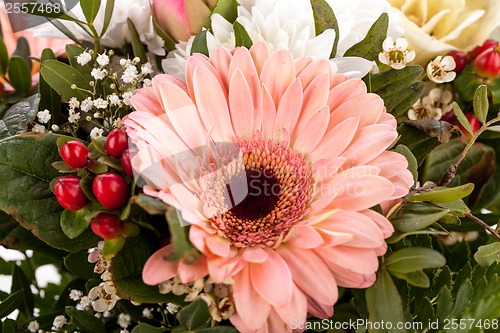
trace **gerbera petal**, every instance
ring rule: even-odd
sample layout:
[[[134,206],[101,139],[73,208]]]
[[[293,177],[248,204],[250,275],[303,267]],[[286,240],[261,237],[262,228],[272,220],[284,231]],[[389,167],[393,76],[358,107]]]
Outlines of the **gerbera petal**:
[[[263,248],[255,246],[256,247],[248,247],[244,249],[242,255],[242,259],[248,262],[261,263],[265,262],[268,258],[269,256],[268,252],[263,249]]]
[[[331,262],[344,268],[361,274],[372,274],[377,271],[379,264],[377,256],[373,249],[365,249],[340,245],[334,247],[317,249],[317,253],[327,262]]]
[[[182,283],[188,283],[193,282],[204,277],[208,274],[207,259],[206,257],[201,257],[201,258],[192,263],[187,263],[184,258],[179,261],[178,272],[178,276]]]
[[[279,103],[275,123],[274,140],[278,141],[283,128],[287,130],[288,133],[292,133],[295,127],[300,114],[302,103],[303,97],[303,93],[301,84],[299,80],[295,80],[286,90],[283,95]]]
[[[343,121],[327,131],[323,139],[308,156],[309,159],[314,160],[326,159],[328,160],[338,156],[349,146],[355,134],[358,127],[359,121],[359,117],[352,117],[344,120]]]
[[[261,81],[268,89],[276,105],[278,106],[284,93],[295,79],[295,72],[292,59],[289,53],[283,50],[279,50],[271,54],[270,58],[265,63],[260,76]]]
[[[173,277],[177,274],[177,270],[178,264],[177,262],[168,261],[164,258],[173,252],[173,247],[171,243],[157,251],[147,260],[145,264],[142,273],[142,277],[145,284],[152,285],[156,285],[161,283]]]
[[[384,101],[377,95],[369,93],[360,95],[353,99],[348,100],[331,110],[332,114],[330,120],[329,129],[333,127],[348,118],[355,117],[359,117],[360,121],[360,127],[375,124],[384,110]]]
[[[302,153],[306,154],[316,148],[323,138],[327,128],[330,115],[329,108],[328,106],[324,106],[324,107],[318,110],[310,119],[307,123],[307,127],[314,130],[309,130],[298,128],[296,129],[297,135],[297,139],[292,144],[295,150]]]
[[[232,76],[229,91],[229,102],[231,118],[235,134],[241,138],[250,138],[253,132],[254,108],[252,97],[252,94],[243,73],[237,69]]]
[[[288,243],[292,246],[300,248],[314,248],[318,247],[324,243],[323,237],[318,233],[315,228],[305,225],[300,225],[295,227],[294,227],[292,236]]]
[[[274,135],[275,122],[276,116],[276,107],[272,98],[269,92],[265,86],[262,87],[262,92],[261,96],[262,100],[262,134],[264,138],[268,139],[272,139]]]
[[[230,251],[230,244],[228,240],[224,238],[217,236],[210,236],[212,237],[207,237],[205,241],[206,243],[207,248],[214,254],[221,257],[226,257],[229,255]]]
[[[367,90],[366,86],[362,80],[358,79],[354,79],[350,80],[347,80],[337,85],[331,89],[328,98],[328,104],[332,111],[338,107],[343,103],[357,96],[361,95],[366,94]]]

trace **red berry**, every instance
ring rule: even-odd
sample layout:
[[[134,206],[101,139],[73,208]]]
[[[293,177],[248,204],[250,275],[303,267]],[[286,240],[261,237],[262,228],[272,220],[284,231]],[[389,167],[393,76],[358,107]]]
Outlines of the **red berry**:
[[[84,167],[87,161],[88,151],[86,146],[82,142],[75,140],[64,143],[60,149],[60,154],[63,160],[71,167],[75,168],[79,168]]]
[[[470,124],[473,131],[473,133],[475,133],[479,130],[480,126],[480,123],[476,115],[472,113],[468,113],[465,115]]]
[[[474,61],[473,67],[474,71],[478,76],[489,79],[493,79],[500,75],[500,53],[496,48],[492,48],[485,51],[478,55]]]
[[[54,185],[54,191],[56,198],[60,205],[66,209],[73,211],[79,210],[84,207],[87,201],[87,197],[79,185],[80,181],[80,177],[73,175],[70,175],[57,179]]]
[[[489,49],[493,49],[498,47],[499,43],[498,41],[492,39],[488,39],[482,45],[475,48],[468,54],[470,60],[474,60],[479,55],[483,52]]]
[[[456,65],[456,66],[454,70],[458,75],[464,69],[466,65],[468,60],[467,55],[463,52],[457,50],[453,50],[448,53],[448,55],[452,56],[455,61]]]
[[[115,215],[107,213],[100,213],[91,221],[91,228],[94,233],[98,236],[104,239],[113,239],[117,237],[121,234],[121,222],[119,218]]]
[[[125,204],[127,198],[128,190],[128,186],[124,178],[118,174],[112,173],[106,173],[104,174],[97,175],[93,181],[92,188],[94,194],[98,200],[105,208],[110,209],[117,209],[121,207]]]
[[[111,156],[117,158],[121,156],[124,150],[128,149],[128,138],[125,130],[121,129],[113,129],[109,134],[106,140],[106,152]]]
[[[128,176],[133,177],[133,170],[131,164],[130,156],[130,152],[129,149],[126,149],[123,153],[121,157],[121,162],[123,169],[123,170]]]

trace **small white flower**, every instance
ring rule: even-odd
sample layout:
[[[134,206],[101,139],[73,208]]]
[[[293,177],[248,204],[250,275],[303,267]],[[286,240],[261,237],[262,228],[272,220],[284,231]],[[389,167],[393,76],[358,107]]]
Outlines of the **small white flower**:
[[[120,59],[119,64],[121,65],[119,66],[125,67],[131,64],[131,61],[128,59]]]
[[[78,108],[80,106],[80,102],[75,98],[77,97],[71,97],[69,101],[69,107],[73,109]]]
[[[130,332],[126,329],[122,329],[121,328],[120,333],[128,333]]]
[[[93,114],[94,118],[98,119],[101,118],[102,114],[101,116],[101,113],[97,112]]]
[[[89,97],[88,97],[83,101],[81,102],[80,107],[82,111],[86,112],[90,111],[93,107],[94,106],[93,103],[92,99]]]
[[[104,131],[103,129],[95,127],[95,128],[92,129],[90,133],[90,137],[95,140],[96,139],[101,138]]]
[[[120,98],[116,93],[112,93],[114,94],[108,96],[108,100],[111,105],[113,106],[117,106],[121,104]]]
[[[33,333],[37,332],[37,331],[39,328],[40,327],[38,322],[35,320],[31,321],[30,321],[28,325],[28,330]]]
[[[118,325],[123,328],[127,328],[131,323],[131,319],[130,315],[122,313],[120,314],[119,315],[117,321]]]
[[[77,63],[81,65],[82,66],[84,66],[92,60],[92,57],[90,53],[86,51],[85,51],[81,53],[81,54],[76,57]]]
[[[128,66],[127,66],[124,71],[121,78],[122,79],[124,83],[131,83],[135,81],[138,77],[138,71],[136,67],[132,65]]]
[[[60,129],[58,125],[54,124],[51,126],[52,131],[56,132],[60,130],[58,129]]]
[[[380,62],[390,66],[394,69],[402,69],[410,62],[415,59],[415,51],[407,51],[408,43],[405,38],[397,38],[395,42],[392,37],[387,37],[383,43],[383,52],[380,52],[378,57]]]
[[[152,74],[153,72],[152,66],[149,62],[142,65],[141,70],[141,74],[145,75]]]
[[[107,73],[108,73],[106,69],[103,69],[95,68],[91,71],[91,75],[97,80],[102,80],[106,77]]]
[[[145,78],[143,81],[143,85],[144,87],[148,87],[152,86],[152,81],[149,79]]]
[[[109,56],[104,53],[99,55],[98,55],[96,59],[97,63],[101,66],[105,66],[109,64]]]
[[[125,92],[125,94],[124,92],[122,96],[123,98],[123,103],[126,105],[130,105],[130,99],[133,95],[133,93],[131,92]]]
[[[152,310],[148,308],[144,308],[142,312],[142,316],[148,319],[152,319],[153,317]]]
[[[53,322],[53,326],[58,329],[58,328],[62,328],[67,322],[67,320],[65,316],[63,315],[59,315],[55,317]]]
[[[172,303],[168,303],[166,307],[167,310],[170,314],[174,314],[178,312],[180,308],[178,305]]]
[[[440,120],[443,115],[449,112],[452,108],[451,104],[453,100],[453,94],[449,91],[437,87],[430,90],[428,95],[417,101],[408,112],[408,118],[412,120],[423,119],[431,119]]]
[[[450,82],[454,80],[457,74],[453,70],[455,69],[456,65],[454,58],[450,56],[437,56],[434,60],[430,61],[427,67],[426,73],[430,80],[436,83]]]
[[[132,61],[133,64],[136,64],[140,62],[140,58],[138,57],[134,57]]]
[[[44,126],[39,124],[35,124],[32,129],[32,132],[45,133],[45,128]]]
[[[69,298],[74,301],[79,301],[83,295],[83,292],[75,289],[73,289],[70,291]]]
[[[70,123],[74,123],[78,120],[80,119],[80,112],[75,112],[75,111],[70,109],[69,111],[69,115],[68,120]]]
[[[37,117],[39,122],[44,123],[44,124],[49,122],[51,118],[51,115],[49,110],[45,109],[44,111],[41,111],[37,113]]]
[[[94,105],[97,109],[103,109],[107,108],[109,103],[108,101],[101,98],[99,98],[93,101]]]

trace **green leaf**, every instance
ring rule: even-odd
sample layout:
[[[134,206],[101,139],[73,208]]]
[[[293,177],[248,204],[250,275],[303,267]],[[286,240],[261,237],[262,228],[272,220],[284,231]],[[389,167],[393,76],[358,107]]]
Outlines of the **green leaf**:
[[[78,328],[84,332],[95,333],[105,333],[106,331],[105,326],[102,320],[89,313],[85,311],[80,311],[72,306],[68,306],[65,308],[67,315],[71,317],[72,321]]]
[[[0,36],[0,74],[4,75],[7,71],[9,60],[9,56],[7,50],[7,49],[2,36]]]
[[[162,200],[146,195],[142,193],[136,196],[131,199],[131,203],[136,204],[149,214],[152,215],[164,215],[168,207]]]
[[[446,260],[443,255],[436,251],[428,248],[418,247],[412,247],[410,248],[403,248],[386,256],[384,263],[388,271],[402,273],[409,273],[429,268],[437,268],[446,265]]]
[[[325,0],[310,0],[313,11],[313,13],[315,24],[315,33],[317,37],[319,35],[328,29],[333,29],[335,32],[335,38],[331,53],[329,58],[334,58],[337,53],[337,49],[340,35],[339,31],[338,22],[332,9],[329,5]]]
[[[414,271],[406,273],[403,273],[394,271],[390,271],[390,274],[400,279],[402,279],[408,282],[408,283],[417,287],[424,288],[429,288],[430,284],[430,281],[428,276],[421,270],[417,270],[419,271]]]
[[[217,14],[221,15],[224,19],[230,23],[234,23],[238,16],[237,10],[238,4],[239,3],[235,0],[218,0],[214,9],[213,10],[213,14]]]
[[[65,235],[71,239],[73,239],[81,235],[88,227],[90,223],[86,218],[89,212],[89,211],[85,206],[83,208],[77,211],[64,210],[61,215],[60,220],[61,228]]]
[[[67,44],[65,48],[66,54],[69,61],[70,65],[80,73],[85,79],[88,82],[94,81],[96,79],[90,74],[93,69],[94,62],[92,61],[82,66],[77,61],[78,56],[86,50],[78,45],[71,44]]]
[[[15,217],[18,222],[40,239],[55,248],[72,252],[93,247],[97,244],[98,238],[89,231],[72,240],[63,233],[59,221],[63,209],[58,203],[48,184],[61,175],[51,167],[51,163],[59,159],[56,141],[59,136],[52,134],[27,133],[0,140],[0,188],[4,189],[0,193],[0,209]]]
[[[23,3],[24,6],[27,6],[29,13],[33,15],[40,16],[48,18],[54,18],[62,20],[66,20],[74,22],[78,22],[84,24],[86,23],[66,14],[64,11],[57,10],[54,6],[45,3],[44,6],[40,6],[40,3]],[[53,19],[50,23],[54,23]]]
[[[160,26],[157,19],[155,15],[153,15],[152,19],[154,31],[159,37],[163,39],[164,43],[164,48],[169,52],[175,50],[176,43],[175,42]]]
[[[463,185],[451,188],[445,187],[436,187],[426,192],[423,192],[412,196],[407,200],[411,202],[416,201],[426,201],[439,204],[444,203],[452,202],[466,197],[471,194],[474,189],[474,183],[469,183]]]
[[[108,239],[104,240],[104,244],[102,252],[103,257],[106,259],[110,259],[124,247],[125,243],[125,236],[124,238],[121,234],[119,237],[112,239]]]
[[[51,88],[49,84],[40,75],[39,81],[40,101],[39,110],[49,110],[51,114],[51,119],[50,124],[58,124],[61,110],[61,97],[55,90]],[[41,63],[47,60],[56,60],[56,56],[52,50],[48,48],[43,50],[41,58]]]
[[[177,261],[184,258],[187,264],[192,263],[200,258],[200,254],[194,246],[189,242],[188,233],[189,229],[184,223],[178,213],[174,208],[170,208],[166,213],[166,217],[168,222],[171,238],[171,242],[173,246],[173,252],[165,259],[171,261]]]
[[[430,211],[424,213],[417,214],[413,213],[405,213],[391,220],[395,228],[395,229],[401,232],[411,232],[419,230],[426,228],[431,225],[438,221],[442,217],[449,213],[449,210],[440,210],[432,212]]]
[[[101,0],[80,0],[80,5],[87,21],[89,23],[93,23],[99,11],[100,6],[101,4]]]
[[[15,50],[12,56],[18,56],[22,58],[28,66],[29,71],[31,74],[32,63],[30,47],[27,40],[24,37],[20,37],[17,41],[17,45]]]
[[[191,55],[198,53],[205,54],[203,55],[209,56],[209,52],[207,44],[207,36],[206,38],[207,31],[203,30],[196,35],[193,41],[191,49]]]
[[[489,266],[496,262],[500,262],[500,242],[496,242],[487,245],[479,246],[478,251],[474,254],[474,258],[479,265],[485,267]]]
[[[4,318],[10,314],[19,307],[22,301],[23,297],[23,290],[18,290],[12,294],[0,303],[0,318]]]
[[[345,52],[344,57],[360,57],[372,61],[378,60],[378,55],[382,50],[382,44],[387,35],[388,26],[389,22],[389,18],[387,13],[382,13],[369,30],[365,38],[361,41],[354,45],[349,49]]]
[[[414,181],[414,182],[418,181],[418,165],[416,157],[413,154],[407,146],[399,144],[395,149],[396,152],[402,155],[407,159],[408,163],[408,170],[412,173]]]
[[[140,237],[130,238],[126,239],[125,245],[121,251],[114,256],[110,270],[112,274],[114,283],[120,297],[126,299],[130,299],[136,302],[151,303],[166,303],[168,302],[177,303],[185,297],[180,297],[170,294],[159,294],[158,287],[145,285],[142,279],[142,271],[145,263],[157,248],[155,248],[151,241],[147,239],[143,235]]]
[[[471,300],[474,290],[470,280],[467,279],[462,283],[459,285],[456,298],[455,299],[455,305],[452,314],[457,315],[459,315],[463,313],[464,309],[466,306]]]
[[[453,102],[452,105],[453,111],[459,122],[465,129],[469,134],[473,135],[473,131],[470,124],[465,115],[458,104],[455,102]]]
[[[17,329],[16,321],[12,319],[6,318],[8,319],[4,319],[2,323],[2,333],[15,333],[19,332],[18,327]]]
[[[403,309],[403,304],[399,293],[390,275],[385,271],[381,271],[377,276],[375,284],[366,290],[366,300],[369,313],[368,321],[380,323],[383,321],[392,323],[395,328],[398,322],[405,322],[405,319]],[[394,329],[390,332],[406,332],[406,330],[398,330]],[[381,330],[376,330],[374,329],[369,332],[384,332]]]
[[[88,251],[81,251],[77,252],[71,253],[64,258],[64,264],[67,269],[77,277],[86,280],[97,277],[94,271],[94,264],[88,262]]]
[[[31,283],[26,276],[22,269],[19,266],[15,265],[13,267],[12,280],[11,293],[22,291],[22,299],[21,303],[19,307],[20,312],[24,314],[28,318],[32,316],[34,308],[34,297],[30,287]]]
[[[235,46],[243,46],[249,49],[253,44],[253,42],[245,29],[240,23],[236,21],[236,22],[233,23],[233,27],[235,35]]]
[[[486,85],[482,84],[477,89],[474,95],[473,102],[473,104],[474,112],[480,122],[484,124],[487,120],[487,116],[489,108],[488,94]]]
[[[0,121],[0,139],[6,138],[18,134],[26,132],[28,128],[28,124],[34,120],[38,111],[40,96],[36,94],[25,99],[15,104],[7,110]]]
[[[145,323],[140,323],[136,326],[135,326],[131,333],[161,333],[165,332],[165,328],[163,327],[155,327]]]
[[[130,38],[134,55],[135,56],[140,58],[141,62],[142,63],[146,63],[148,60],[144,46],[142,42],[135,26],[133,22],[129,17],[127,20],[127,25],[129,30]]]
[[[17,56],[13,56],[9,62],[8,69],[8,73],[11,85],[12,85],[16,92],[26,96],[30,93],[32,81],[31,80],[31,74],[30,67],[22,57]]]
[[[100,35],[101,38],[106,32],[108,28],[111,21],[112,16],[115,4],[115,0],[107,0],[105,10],[103,25]]]
[[[47,60],[42,64],[40,72],[44,80],[60,95],[67,101],[72,97],[76,97],[79,101],[86,99],[86,97],[90,96],[88,92],[82,91],[82,89],[90,91],[91,89],[89,83],[79,71],[72,67],[56,60]],[[72,89],[72,85],[76,85],[77,89]]]
[[[447,318],[449,317],[453,308],[454,303],[453,302],[453,297],[450,290],[446,287],[442,287],[438,295],[436,307],[436,316],[439,321],[442,322]]]
[[[203,327],[208,324],[211,318],[208,307],[206,302],[201,299],[197,299],[179,311],[176,317],[183,327],[190,332],[194,331],[198,328]]]

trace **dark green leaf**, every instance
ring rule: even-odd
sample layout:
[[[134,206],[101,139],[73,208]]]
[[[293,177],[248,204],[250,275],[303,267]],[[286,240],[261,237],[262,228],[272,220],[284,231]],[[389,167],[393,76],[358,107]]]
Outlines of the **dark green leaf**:
[[[108,28],[111,21],[112,16],[115,4],[115,0],[107,0],[106,2],[105,13],[104,17],[103,26],[100,34],[101,38],[106,32]]]
[[[30,47],[26,38],[22,37],[20,37],[17,41],[17,45],[15,50],[12,56],[18,56],[22,58],[28,66],[30,72],[31,72],[32,64],[31,54]]]
[[[467,280],[460,284],[460,285],[458,289],[457,295],[455,299],[455,306],[451,314],[458,315],[462,314],[465,307],[471,300],[471,298],[474,292],[474,290],[470,280]]]
[[[489,266],[495,262],[500,262],[500,242],[496,242],[487,245],[479,246],[478,251],[474,254],[474,258],[478,264],[484,267]]]
[[[213,14],[218,14],[220,15],[230,23],[234,23],[235,22],[238,15],[237,11],[238,3],[236,0],[218,0],[216,5],[214,9],[213,10]]]
[[[452,310],[454,305],[453,301],[453,297],[450,291],[447,287],[442,287],[439,293],[436,306],[436,316],[439,321],[442,322],[447,318],[450,316]]]
[[[208,31],[204,30],[197,34],[193,41],[191,49],[191,55],[196,53],[200,53],[205,55],[208,56],[209,52],[207,44],[207,39],[206,35]]]
[[[77,327],[79,329],[83,332],[94,333],[105,333],[106,331],[103,321],[91,314],[85,311],[80,311],[75,308],[76,307],[68,306],[65,308],[67,315],[71,317],[72,321]]]
[[[149,214],[152,215],[164,215],[168,207],[162,200],[144,194],[140,194],[133,197],[131,200],[132,203],[137,205]]]
[[[17,329],[16,321],[12,319],[6,318],[8,319],[4,319],[2,323],[2,329],[1,333],[15,333],[19,332],[18,327]]]
[[[101,0],[80,0],[80,5],[87,21],[89,23],[93,23],[99,11]]]
[[[40,95],[36,94],[25,99],[15,104],[7,110],[0,121],[0,139],[6,138],[18,134],[26,132],[28,128],[28,124],[34,120],[38,111],[40,99]]]
[[[439,144],[439,142],[436,138],[430,137],[420,130],[412,126],[404,124],[398,128],[398,132],[401,137],[398,143],[407,146],[411,151],[414,155],[417,160],[419,167],[432,150],[436,148]]]
[[[387,269],[392,272],[407,273],[418,271],[429,268],[437,268],[446,265],[446,260],[442,254],[432,249],[420,247],[412,247],[410,248],[404,248],[391,253],[387,255],[384,262]]]
[[[166,217],[168,222],[171,238],[171,242],[173,246],[173,251],[166,259],[170,261],[177,261],[184,258],[187,264],[192,263],[200,258],[200,254],[193,245],[189,242],[188,235],[189,230],[177,211],[173,208],[170,208],[166,214]]]
[[[196,333],[238,333],[238,329],[237,331],[234,327],[224,326],[214,326],[216,327],[212,327],[200,329],[196,330]]]
[[[317,37],[319,35],[328,29],[333,29],[335,32],[335,38],[331,53],[329,58],[334,58],[337,53],[337,49],[340,35],[339,31],[338,22],[332,9],[329,5],[325,0],[310,0],[313,11],[313,13],[315,24],[315,33]]]
[[[436,187],[426,192],[423,192],[410,197],[408,201],[426,201],[439,204],[452,202],[466,197],[471,194],[474,189],[474,183],[469,183],[463,185],[451,188],[445,187]]]
[[[40,72],[44,80],[60,95],[67,101],[72,97],[76,97],[80,101],[85,99],[90,94],[82,90],[91,90],[89,83],[79,71],[72,67],[56,60],[47,60],[42,64]],[[74,84],[78,89],[71,89]]]
[[[9,57],[6,46],[5,44],[2,36],[0,36],[0,74],[2,74],[2,75],[6,73],[9,61]]]
[[[176,317],[179,322],[183,325],[185,329],[191,332],[201,327],[201,328],[205,327],[210,320],[211,319],[208,307],[206,302],[201,299],[197,299],[179,311]]]
[[[392,323],[395,328],[398,322],[405,322],[402,300],[400,295],[390,275],[385,271],[381,271],[377,276],[375,284],[366,290],[366,298],[369,314],[368,321],[380,323],[383,321]],[[404,329],[398,330],[395,329],[390,332],[407,332]],[[383,332],[380,330],[370,330],[370,332]]]
[[[40,76],[39,88],[40,94],[40,101],[39,110],[49,110],[51,114],[51,124],[58,124],[61,110],[61,97],[55,90],[51,88],[49,84]],[[47,60],[56,60],[56,57],[54,53],[51,49],[47,48],[43,50],[41,58],[41,63]]]
[[[444,216],[449,213],[449,210],[441,210],[437,211],[418,214],[410,213],[406,213],[396,217],[397,218],[392,219],[392,222],[396,230],[403,232],[411,232],[423,229],[433,224],[437,221]]]
[[[398,145],[395,149],[396,152],[402,155],[407,159],[408,163],[408,170],[412,173],[414,181],[415,183],[418,179],[418,164],[416,159],[412,152],[409,149],[409,148],[403,145]]]
[[[408,282],[408,283],[417,287],[424,288],[428,288],[430,285],[430,281],[428,276],[421,270],[416,270],[418,271],[407,272],[409,273],[403,273],[394,271],[390,271],[390,274],[396,277],[404,280]]]
[[[131,41],[134,56],[139,57],[141,61],[141,63],[146,63],[148,60],[144,46],[133,22],[129,17],[127,20],[127,25],[129,30],[129,34]]]
[[[13,86],[17,93],[25,96],[29,95],[31,88],[31,76],[30,67],[28,63],[22,58],[18,56],[13,56],[9,62],[8,69],[8,73],[11,85]]]
[[[121,235],[119,237],[112,239],[108,239],[104,240],[104,244],[102,252],[103,257],[106,259],[110,259],[117,253],[122,249],[125,244],[125,239],[126,238]]]
[[[245,29],[240,23],[236,21],[236,22],[233,23],[233,27],[235,35],[235,46],[243,46],[249,49],[253,44],[253,42]]]
[[[130,332],[133,333],[161,333],[165,332],[165,328],[161,327],[155,327],[145,323],[140,323]]]
[[[482,124],[486,123],[489,106],[487,86],[482,84],[477,89],[474,95],[473,102],[474,112],[478,119]]]
[[[434,295],[435,294],[437,294],[439,290],[443,287],[445,287],[450,288],[452,279],[451,276],[451,272],[448,266],[445,266],[435,274],[433,281],[432,287]]]
[[[23,299],[23,290],[18,290],[12,294],[0,303],[0,318],[4,318],[10,314],[19,307]]]
[[[22,269],[16,265],[13,266],[12,280],[11,293],[22,291],[22,299],[21,303],[19,307],[20,312],[24,314],[28,318],[32,316],[34,307],[34,297],[30,287],[31,283],[26,276]]]
[[[0,209],[10,214],[27,229],[39,238],[53,247],[73,252],[93,247],[98,242],[98,238],[90,231],[86,232],[79,237],[71,240],[62,232],[59,221],[63,209],[58,203],[48,184],[61,175],[51,167],[51,163],[59,159],[56,141],[59,136],[51,134],[26,133],[0,140],[0,188],[4,189],[0,193]]]
[[[94,264],[88,262],[88,251],[81,251],[77,252],[71,253],[64,258],[64,264],[67,269],[77,277],[83,279],[90,279],[96,277],[96,275],[94,272]]]
[[[81,235],[88,227],[90,223],[86,218],[89,212],[89,210],[85,207],[77,211],[64,210],[61,215],[60,220],[61,228],[65,235],[71,239],[73,239]]]
[[[361,41],[353,46],[345,52],[344,56],[347,57],[351,56],[354,57],[360,57],[372,61],[378,60],[378,55],[382,50],[382,44],[387,35],[387,31],[389,22],[389,18],[387,13],[382,13],[381,15],[369,30],[365,38]]]

